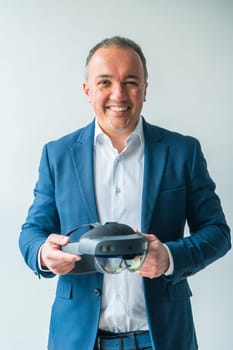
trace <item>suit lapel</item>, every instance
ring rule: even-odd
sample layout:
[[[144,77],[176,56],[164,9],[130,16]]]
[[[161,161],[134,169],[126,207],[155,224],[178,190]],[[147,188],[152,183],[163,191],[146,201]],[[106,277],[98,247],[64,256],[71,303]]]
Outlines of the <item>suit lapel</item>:
[[[98,221],[98,216],[96,202],[95,198],[94,181],[94,153],[93,155],[94,147],[93,145],[94,141],[94,122],[81,131],[78,138],[76,143],[71,149],[71,154],[74,167],[82,199],[87,211],[89,214],[91,223],[94,223]]]
[[[142,200],[142,232],[149,233],[150,224],[152,216],[156,201],[158,196],[161,183],[165,168],[167,157],[167,145],[161,142],[160,143],[161,136],[159,132],[157,127],[150,125],[144,121],[144,130],[145,146],[144,169],[143,189]]]

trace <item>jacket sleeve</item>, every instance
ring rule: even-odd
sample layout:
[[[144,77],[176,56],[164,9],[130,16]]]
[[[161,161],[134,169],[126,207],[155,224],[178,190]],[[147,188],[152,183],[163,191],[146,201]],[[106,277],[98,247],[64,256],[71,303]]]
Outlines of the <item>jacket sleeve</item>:
[[[231,248],[230,235],[230,230],[226,222],[219,198],[215,192],[215,185],[208,173],[206,162],[202,153],[200,145],[198,141],[196,141],[193,154],[193,157],[189,173],[189,177],[187,187],[187,202],[186,206],[187,214],[187,221],[189,228],[191,234],[187,237],[181,238],[176,241],[166,242],[172,254],[174,261],[174,273],[169,277],[175,283],[197,272],[224,255]]]
[[[54,273],[40,271],[38,264],[38,253],[41,246],[45,241],[50,233],[59,233],[60,231],[59,219],[56,207],[55,198],[54,182],[51,169],[50,168],[47,149],[46,145],[43,150],[39,168],[39,177],[34,190],[34,200],[32,205],[29,209],[26,220],[22,227],[19,240],[19,244],[21,252],[28,266],[33,270],[36,275],[47,277],[53,277]]]

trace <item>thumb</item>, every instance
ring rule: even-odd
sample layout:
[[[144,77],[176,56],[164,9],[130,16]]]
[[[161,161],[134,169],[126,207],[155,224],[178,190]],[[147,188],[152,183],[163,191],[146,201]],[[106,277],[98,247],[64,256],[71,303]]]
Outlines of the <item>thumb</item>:
[[[58,234],[52,234],[48,237],[47,242],[58,245],[67,245],[65,244],[69,243],[70,239],[68,236],[66,236]]]
[[[142,235],[146,238],[147,238],[149,242],[150,240],[150,242],[158,240],[158,239],[154,234],[150,234],[142,233],[140,234]]]

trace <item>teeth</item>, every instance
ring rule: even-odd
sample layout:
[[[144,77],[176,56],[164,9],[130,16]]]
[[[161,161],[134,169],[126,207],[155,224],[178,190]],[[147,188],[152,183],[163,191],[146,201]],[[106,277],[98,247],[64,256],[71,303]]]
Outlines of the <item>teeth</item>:
[[[109,108],[114,111],[121,112],[122,111],[126,111],[127,109],[127,107],[112,106]]]

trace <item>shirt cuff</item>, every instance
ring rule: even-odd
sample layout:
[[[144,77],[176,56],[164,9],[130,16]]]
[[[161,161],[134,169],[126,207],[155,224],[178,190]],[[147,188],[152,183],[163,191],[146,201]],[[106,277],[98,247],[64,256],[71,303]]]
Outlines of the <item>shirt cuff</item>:
[[[50,270],[44,266],[42,267],[40,258],[41,254],[41,250],[43,246],[43,244],[42,244],[38,252],[38,256],[37,259],[39,270],[42,272],[50,272]]]
[[[169,266],[168,270],[163,274],[166,276],[172,275],[174,271],[174,262],[173,257],[169,248],[166,244],[163,244],[164,246],[167,250],[169,258]]]

